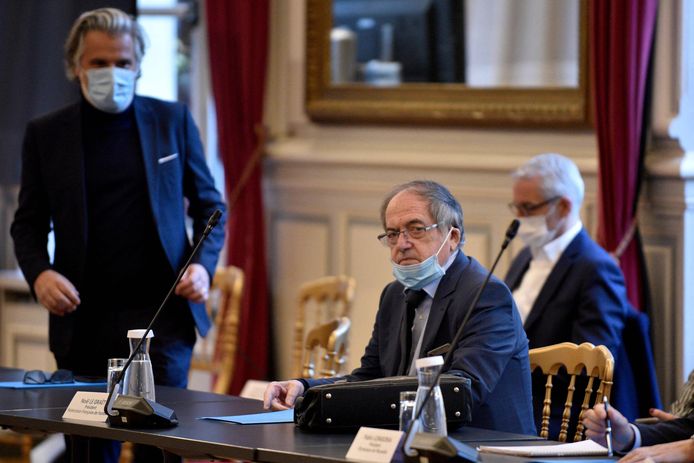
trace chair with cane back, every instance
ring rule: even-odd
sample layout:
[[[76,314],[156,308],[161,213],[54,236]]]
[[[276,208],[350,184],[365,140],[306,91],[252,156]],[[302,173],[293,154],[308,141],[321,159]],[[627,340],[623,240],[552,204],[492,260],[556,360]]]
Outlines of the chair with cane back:
[[[566,443],[574,400],[581,400],[580,396],[574,397],[577,377],[582,376],[587,376],[587,383],[580,405],[580,411],[577,418],[576,429],[573,441],[585,440],[583,420],[584,413],[596,403],[602,402],[604,396],[609,399],[612,385],[614,365],[613,355],[604,345],[595,346],[589,342],[578,345],[568,342],[529,350],[531,372],[539,368],[546,377],[544,398],[542,412],[540,437],[549,438],[550,415],[551,413],[553,380],[564,366],[569,379],[565,401],[561,418],[561,424],[558,440]],[[597,391],[593,393],[597,384]]]

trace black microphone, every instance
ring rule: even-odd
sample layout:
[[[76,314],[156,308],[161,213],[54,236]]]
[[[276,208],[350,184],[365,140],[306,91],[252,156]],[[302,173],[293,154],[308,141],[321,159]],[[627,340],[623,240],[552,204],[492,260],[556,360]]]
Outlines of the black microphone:
[[[123,378],[127,369],[130,365],[166,304],[171,297],[174,291],[201,245],[219,221],[222,215],[221,210],[217,209],[212,214],[201,236],[155,314],[137,345],[128,358],[123,368],[113,382],[104,408],[109,425],[120,427],[153,428],[175,427],[179,423],[175,412],[171,409],[155,402],[139,396],[119,395],[114,399],[114,392]]]
[[[510,224],[506,231],[505,238],[494,262],[489,270],[483,283],[478,290],[466,313],[464,318],[457,331],[444,358],[443,365],[434,378],[433,385],[417,410],[415,410],[415,414],[409,425],[403,441],[403,453],[408,456],[414,456],[417,454],[409,450],[412,431],[421,416],[423,410],[428,402],[434,394],[434,386],[438,384],[440,377],[450,360],[459,341],[462,336],[464,328],[467,323],[474,308],[477,304],[493,273],[499,261],[501,256],[511,241],[517,234],[520,224],[519,219],[514,219]],[[473,453],[468,451],[475,449],[464,444],[456,442],[454,447],[469,447],[467,454],[469,455]],[[459,457],[463,458],[463,451],[459,449]],[[417,448],[415,442],[413,442],[412,448]],[[476,461],[476,459],[472,459],[468,461]]]
[[[201,237],[201,240],[207,237],[212,230],[218,223],[222,215],[222,211],[217,208],[209,219],[205,229],[203,232],[203,237]],[[517,226],[516,229],[517,232]],[[515,231],[514,234],[515,237]]]
[[[501,252],[499,253],[499,257],[506,248],[510,242],[516,235],[520,226],[520,222],[518,219],[514,219],[510,224],[506,231],[505,238],[502,244],[501,248]],[[498,256],[497,259],[498,261]],[[496,266],[496,261],[495,264]]]

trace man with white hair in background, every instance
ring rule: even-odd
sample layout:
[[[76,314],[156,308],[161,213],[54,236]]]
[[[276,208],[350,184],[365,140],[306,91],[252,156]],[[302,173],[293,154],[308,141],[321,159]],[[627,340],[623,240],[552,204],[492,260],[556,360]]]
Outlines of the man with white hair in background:
[[[584,184],[577,166],[569,159],[558,154],[550,153],[535,156],[516,170],[513,175],[513,201],[508,205],[521,223],[518,236],[527,246],[514,258],[505,280],[512,292],[522,318],[531,349],[569,341],[578,344],[585,342],[606,346],[616,358],[621,344],[622,330],[629,309],[622,272],[612,257],[590,238],[581,221],[579,214],[584,195]],[[544,393],[543,386],[534,380],[533,401],[536,410],[541,410]],[[559,398],[559,417],[565,398]],[[541,414],[536,412],[536,425]],[[555,435],[552,428],[549,436]]]

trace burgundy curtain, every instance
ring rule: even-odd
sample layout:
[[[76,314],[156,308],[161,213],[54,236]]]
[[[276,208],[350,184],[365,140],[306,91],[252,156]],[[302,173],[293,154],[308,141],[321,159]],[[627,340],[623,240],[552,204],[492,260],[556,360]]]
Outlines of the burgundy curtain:
[[[269,316],[263,202],[261,184],[262,125],[268,38],[269,0],[207,0],[206,7],[211,74],[217,117],[219,148],[225,171],[229,212],[227,223],[228,263],[241,268],[245,274],[245,286],[242,301],[238,343],[233,378],[229,393],[238,394],[247,379],[266,379],[268,372],[270,314]]]
[[[629,300],[638,310],[646,310],[647,281],[645,277],[645,267],[640,247],[636,217],[636,206],[638,198],[640,170],[642,163],[642,136],[645,130],[644,109],[649,62],[657,10],[657,0],[593,0],[590,5],[592,80],[595,108],[595,121],[599,152],[599,181],[600,203],[598,233],[598,240],[607,250],[617,255],[626,281]]]

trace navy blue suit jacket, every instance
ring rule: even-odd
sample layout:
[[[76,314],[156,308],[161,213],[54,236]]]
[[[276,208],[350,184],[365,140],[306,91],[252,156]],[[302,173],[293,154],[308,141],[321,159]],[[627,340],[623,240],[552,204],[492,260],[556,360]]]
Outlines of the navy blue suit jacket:
[[[623,277],[621,271],[612,258],[588,236],[583,228],[564,251],[552,270],[537,297],[524,325],[531,349],[564,342],[589,342],[595,345],[605,345],[615,356],[621,343],[622,330],[627,313],[627,301]],[[532,258],[530,250],[527,246],[514,258],[505,280],[512,292],[519,286]]]
[[[76,103],[28,123],[23,145],[22,176],[18,210],[11,228],[17,259],[31,290],[37,277],[42,271],[52,268],[66,277],[79,289],[82,283],[86,252],[87,226],[80,103]],[[150,204],[159,239],[174,273],[183,265],[191,250],[191,244],[186,234],[184,198],[188,200],[187,214],[192,218],[194,242],[200,238],[208,219],[215,209],[226,210],[207,167],[198,131],[188,111],[183,104],[136,96],[133,103],[144,163]],[[49,336],[51,351],[61,356],[69,347],[73,329],[73,316],[60,317],[50,314]],[[212,278],[224,237],[224,216],[193,259],[205,267]],[[209,330],[210,322],[203,304],[188,303],[198,330],[203,336]],[[55,257],[52,265],[47,250],[47,235],[52,227],[55,233]],[[169,161],[160,163],[159,159],[168,157]]]
[[[578,344],[585,342],[608,347],[615,357],[615,370],[612,393],[614,406],[632,420],[639,416],[646,416],[648,408],[660,406],[647,329],[644,334],[643,323],[648,323],[628,303],[622,272],[610,255],[589,237],[588,233],[583,228],[563,252],[540,291],[524,325],[531,349],[569,341]],[[516,257],[512,263],[505,280],[512,291],[519,286],[532,258],[530,250],[527,246]],[[536,414],[541,410],[542,396],[535,398]],[[629,357],[640,358],[639,364],[631,365]],[[534,387],[535,395],[542,393],[542,387]]]
[[[470,317],[459,345],[455,348],[449,373],[469,378],[472,382],[472,426],[518,433],[535,434],[532,410],[527,340],[522,328],[515,304],[507,287],[493,276]],[[436,291],[423,337],[421,352],[425,353],[452,340],[486,275],[486,270],[475,260],[460,252],[442,279]],[[399,375],[405,342],[402,332],[406,315],[403,284],[391,282],[382,293],[372,336],[361,359],[361,366],[346,377],[350,380],[365,380]],[[311,380],[308,385],[323,384],[327,380]]]
[[[689,416],[669,421],[666,421],[650,425],[646,425],[636,424],[641,434],[642,442],[642,446],[647,446],[678,441],[690,438],[694,433],[694,414],[690,414]]]

